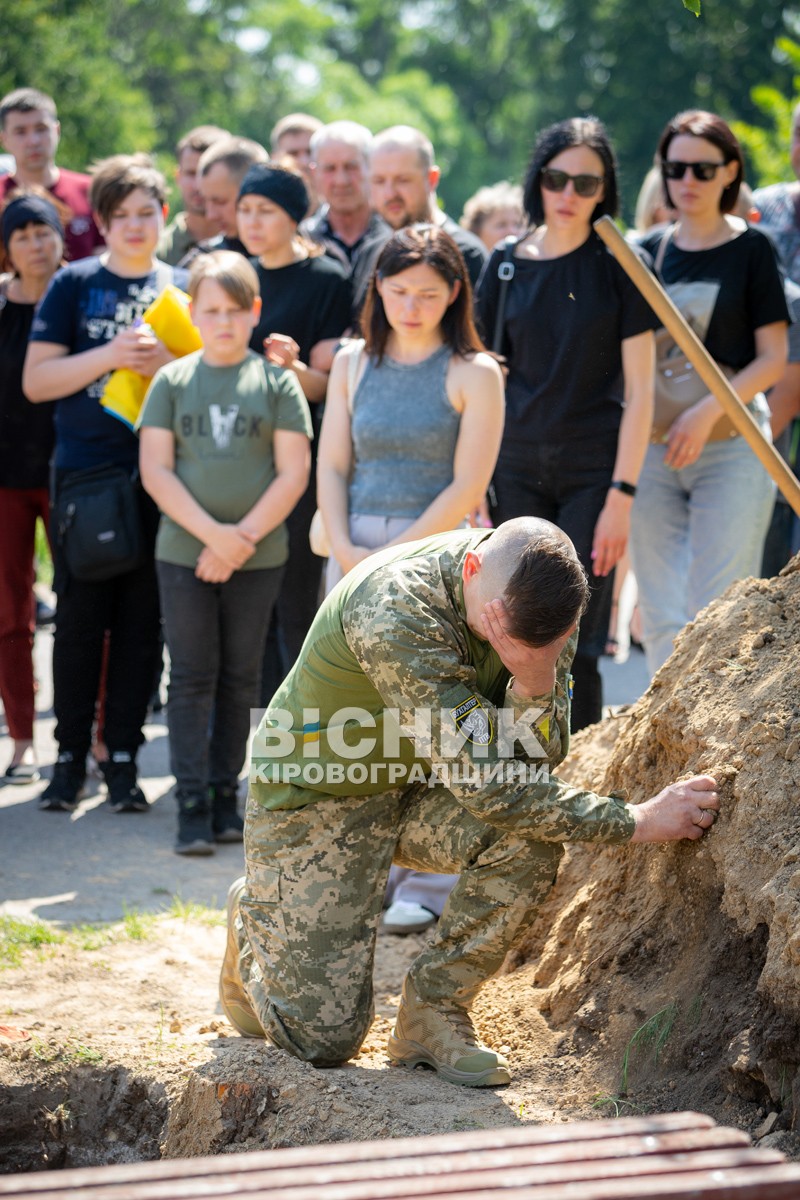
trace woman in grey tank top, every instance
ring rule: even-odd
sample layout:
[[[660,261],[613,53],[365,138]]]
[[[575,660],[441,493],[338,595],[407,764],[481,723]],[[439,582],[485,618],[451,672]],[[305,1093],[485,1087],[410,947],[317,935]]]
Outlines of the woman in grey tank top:
[[[337,355],[330,378],[325,418],[321,435],[318,472],[319,505],[332,548],[327,579],[328,591],[346,572],[375,550],[459,527],[483,499],[496,460],[503,423],[503,382],[497,363],[484,352],[472,321],[469,279],[461,254],[452,239],[439,227],[427,225],[398,230],[384,247],[369,289],[362,320],[366,341],[352,343]]]
[[[462,525],[484,498],[496,461],[503,427],[503,381],[498,365],[482,348],[472,320],[469,278],[461,254],[452,239],[437,226],[418,225],[394,233],[379,257],[362,318],[366,341],[353,343],[337,355],[331,373],[318,459],[318,500],[332,549],[326,580],[328,591],[349,570],[376,549],[432,535]],[[425,874],[392,866],[383,928],[404,934],[426,928],[440,914],[457,876]]]

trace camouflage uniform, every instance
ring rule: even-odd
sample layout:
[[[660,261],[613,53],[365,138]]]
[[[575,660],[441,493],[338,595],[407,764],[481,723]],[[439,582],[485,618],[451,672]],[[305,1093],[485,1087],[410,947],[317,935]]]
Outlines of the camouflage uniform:
[[[520,702],[509,690],[509,674],[489,645],[470,632],[463,613],[462,569],[467,552],[490,534],[471,530],[438,536],[373,556],[348,575],[322,606],[295,667],[275,697],[254,741],[245,834],[247,883],[240,907],[240,969],[245,989],[270,1040],[299,1057],[319,1064],[345,1061],[358,1051],[372,1018],[372,964],[387,875],[392,861],[418,870],[460,874],[432,939],[409,969],[417,994],[423,1002],[455,1001],[465,1007],[501,963],[519,931],[531,921],[553,881],[565,841],[626,842],[635,824],[624,804],[544,778],[532,783],[514,778],[529,767],[555,767],[568,752],[569,670],[575,638],[560,657],[553,693]],[[398,725],[413,726],[415,710],[430,710],[430,746],[394,736]],[[361,710],[358,729],[347,725],[340,711],[348,705]]]

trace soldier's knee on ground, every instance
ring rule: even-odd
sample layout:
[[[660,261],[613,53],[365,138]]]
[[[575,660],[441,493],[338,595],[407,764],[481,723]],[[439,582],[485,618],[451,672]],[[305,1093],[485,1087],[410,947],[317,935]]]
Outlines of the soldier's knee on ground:
[[[270,1042],[301,1060],[319,1068],[338,1066],[352,1059],[360,1050],[372,1021],[372,1014],[366,1019],[355,1020],[344,1025],[333,1027],[318,1026],[308,1023],[302,1023],[279,1014],[271,1005],[269,1010],[259,1017]]]

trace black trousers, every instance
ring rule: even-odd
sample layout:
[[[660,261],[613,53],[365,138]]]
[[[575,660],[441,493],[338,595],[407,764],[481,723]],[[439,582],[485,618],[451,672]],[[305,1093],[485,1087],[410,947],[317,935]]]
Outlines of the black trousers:
[[[105,634],[110,634],[105,701],[104,739],[110,752],[128,751],[133,757],[144,739],[142,730],[161,652],[159,599],[153,553],[159,516],[157,508],[141,488],[139,498],[148,556],[141,567],[110,580],[98,583],[79,581],[70,576],[62,551],[54,544],[54,588],[58,597],[53,650],[54,711],[56,718],[55,736],[61,753],[70,752],[77,763],[83,761],[89,749],[100,680]]]
[[[561,528],[572,540],[590,581],[590,602],[581,622],[577,653],[573,664],[574,688],[571,721],[573,732],[600,720],[602,715],[602,684],[597,661],[604,651],[609,627],[613,587],[613,571],[603,579],[592,574],[591,551],[595,525],[606,500],[608,487],[612,477],[617,445],[616,437],[602,441],[572,441],[567,443],[528,445],[510,452],[504,447],[498,460],[493,483],[496,502],[492,513],[495,524],[520,516],[535,516],[549,520]]]
[[[264,640],[271,610],[280,585],[282,567],[235,571],[225,583],[211,584],[198,579],[192,568],[159,561],[157,569],[171,668],[168,707],[171,770],[181,791],[207,796],[209,786],[234,788],[245,759],[252,709],[256,706]]]

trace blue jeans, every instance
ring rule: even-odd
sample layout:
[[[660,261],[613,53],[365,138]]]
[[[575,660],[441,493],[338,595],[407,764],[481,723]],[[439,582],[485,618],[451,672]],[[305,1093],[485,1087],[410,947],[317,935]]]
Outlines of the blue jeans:
[[[699,611],[737,579],[759,574],[763,547],[773,505],[774,484],[742,436],[708,444],[695,464],[677,471],[664,465],[665,446],[649,446],[632,511],[631,558],[639,589],[639,601],[648,666],[654,674],[672,653],[674,637]]]
[[[166,637],[171,661],[168,712],[171,769],[180,792],[207,794],[208,786],[235,786],[244,761],[250,727],[250,710],[257,705],[263,652],[269,621],[283,575],[283,567],[237,571],[223,584],[209,584],[196,578],[193,568],[158,561],[157,570]]]

